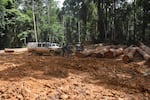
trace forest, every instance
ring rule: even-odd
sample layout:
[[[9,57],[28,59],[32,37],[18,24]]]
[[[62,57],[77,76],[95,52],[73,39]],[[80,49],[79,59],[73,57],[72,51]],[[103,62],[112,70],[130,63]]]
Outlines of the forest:
[[[24,47],[29,42],[37,41],[42,42],[56,42],[60,44],[65,43],[70,43],[74,44],[79,42],[84,43],[98,43],[103,42],[110,43],[131,44],[135,44],[140,41],[148,44],[150,40],[150,1],[148,0],[89,0],[65,0],[61,9],[59,6],[58,1],[52,0],[0,0],[0,48],[2,49],[8,47]]]

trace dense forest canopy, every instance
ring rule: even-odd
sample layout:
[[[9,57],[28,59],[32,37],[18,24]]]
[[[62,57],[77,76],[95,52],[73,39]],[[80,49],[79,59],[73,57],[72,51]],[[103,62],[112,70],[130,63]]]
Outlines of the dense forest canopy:
[[[25,46],[27,42],[36,41],[40,41],[44,42],[45,41],[62,43],[65,42],[67,43],[88,42],[96,43],[101,42],[128,43],[135,43],[139,41],[150,43],[150,0],[131,0],[134,2],[127,2],[130,0],[65,0],[62,8],[58,7],[57,1],[53,0],[0,0],[0,48],[11,47],[20,47]]]
[[[0,16],[1,20],[0,27],[0,48],[11,47],[20,47],[25,46],[27,42],[36,41],[50,41],[61,42],[64,40],[64,36],[63,33],[64,29],[63,25],[60,21],[59,14],[60,10],[57,6],[57,2],[52,0],[7,0],[0,0]]]

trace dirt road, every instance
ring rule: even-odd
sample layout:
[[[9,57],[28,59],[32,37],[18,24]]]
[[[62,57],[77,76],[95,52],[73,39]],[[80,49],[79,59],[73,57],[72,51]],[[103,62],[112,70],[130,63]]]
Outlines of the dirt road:
[[[71,57],[49,56],[40,56],[30,55],[26,52],[27,53],[15,54],[0,54],[0,100],[10,99],[11,100],[57,100],[61,99],[66,100],[150,100],[150,76],[143,76],[139,71],[141,67],[135,63],[125,64],[119,59],[109,59],[83,58]]]

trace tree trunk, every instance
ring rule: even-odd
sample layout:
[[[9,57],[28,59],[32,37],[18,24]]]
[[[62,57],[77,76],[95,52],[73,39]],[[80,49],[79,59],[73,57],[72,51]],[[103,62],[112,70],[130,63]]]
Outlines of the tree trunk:
[[[145,3],[146,3],[144,0],[143,9],[143,20],[142,31],[143,35],[142,33],[142,38],[143,42],[145,39],[145,35],[146,23],[147,25],[146,20],[146,14],[147,14],[146,10],[145,6],[146,7]]]
[[[48,21],[48,25],[50,25],[50,1],[48,0],[47,3],[48,3],[47,6],[47,13],[48,11],[47,15]],[[49,37],[49,41],[52,42],[53,41],[52,38],[52,34],[50,34],[50,29],[48,32]]]
[[[69,16],[66,20],[66,32],[65,37],[66,35],[66,41],[67,43],[71,43],[72,42],[71,31],[71,27],[70,29],[71,24],[70,26],[71,22],[70,18]]]
[[[35,38],[36,42],[38,42],[37,31],[36,26],[35,13],[34,0],[32,0],[32,10],[33,16],[34,28]]]
[[[116,39],[116,29],[115,28],[116,20],[115,15],[116,17],[115,13],[116,5],[116,0],[114,0],[113,9],[113,15],[114,13],[113,20],[113,41],[117,40]]]
[[[135,37],[136,33],[136,0],[134,0],[134,34],[133,37],[135,42],[135,38],[136,36]]]
[[[99,35],[98,40],[101,41],[104,39],[105,39],[105,35],[104,24],[103,11],[102,7],[103,3],[102,5],[102,0],[98,0],[98,6],[97,4],[98,12],[98,31]]]

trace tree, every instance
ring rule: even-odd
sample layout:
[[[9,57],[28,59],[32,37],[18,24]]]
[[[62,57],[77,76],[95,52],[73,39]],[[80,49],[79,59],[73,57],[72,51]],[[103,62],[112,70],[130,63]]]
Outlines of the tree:
[[[53,42],[59,42],[63,41],[63,26],[58,17],[58,15],[59,11],[55,1],[51,0],[51,11],[50,24],[46,23],[49,21],[47,21],[49,16],[46,15],[47,11],[46,0],[35,0],[37,1],[29,0],[25,0],[27,1],[21,0],[0,0],[0,6],[1,10],[0,19],[1,17],[0,24],[0,48],[11,47],[21,47],[25,44],[27,44],[23,41],[27,40],[27,42],[38,40],[38,41],[50,41],[46,38],[49,37],[48,31],[49,32],[50,30],[50,34],[53,34]],[[33,31],[36,30],[36,32]],[[33,4],[34,1],[34,6]],[[33,34],[36,33],[38,34]]]

